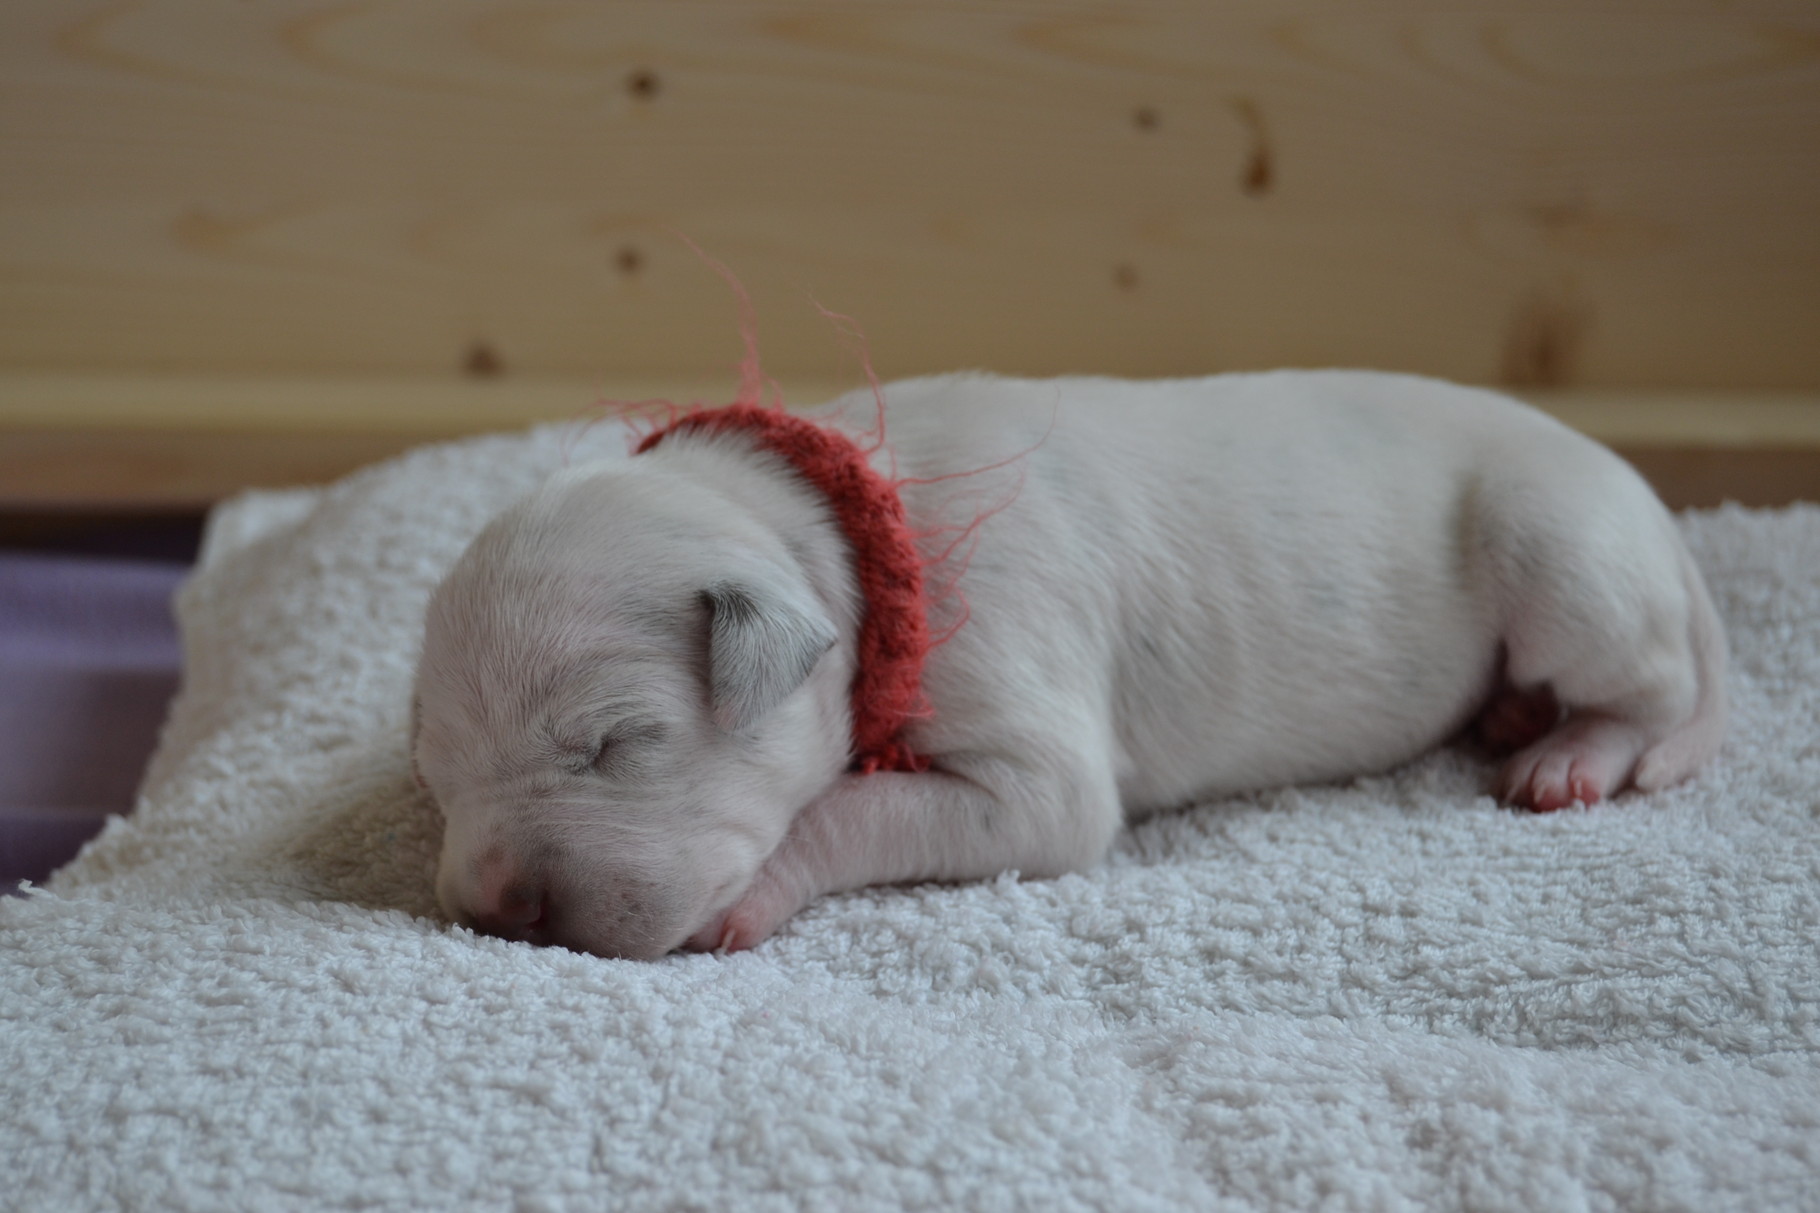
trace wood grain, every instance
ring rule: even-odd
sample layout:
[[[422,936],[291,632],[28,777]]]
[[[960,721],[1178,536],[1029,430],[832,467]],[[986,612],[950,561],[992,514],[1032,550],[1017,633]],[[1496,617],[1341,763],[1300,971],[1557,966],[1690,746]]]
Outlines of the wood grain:
[[[1563,6],[1538,0],[1208,4],[1195,0],[764,2],[760,0],[299,0],[227,6],[195,0],[11,0],[0,8],[0,366],[21,370],[282,376],[362,373],[694,377],[721,372],[738,354],[726,287],[672,234],[683,230],[735,268],[757,297],[768,365],[800,377],[850,378],[855,364],[809,299],[862,319],[886,376],[977,364],[1011,372],[1186,373],[1274,365],[1366,364],[1532,386],[1820,389],[1820,16],[1811,0]]]
[[[376,433],[431,438],[514,428],[542,421],[586,421],[611,413],[616,406],[654,400],[680,403],[731,401],[737,386],[735,378],[527,376],[515,375],[481,378],[391,375],[285,377],[0,371],[0,427],[96,432],[111,429],[347,434]],[[794,406],[818,403],[864,383],[855,376],[845,382],[786,375],[775,382]],[[1820,431],[1820,409],[1816,409],[1815,428]]]

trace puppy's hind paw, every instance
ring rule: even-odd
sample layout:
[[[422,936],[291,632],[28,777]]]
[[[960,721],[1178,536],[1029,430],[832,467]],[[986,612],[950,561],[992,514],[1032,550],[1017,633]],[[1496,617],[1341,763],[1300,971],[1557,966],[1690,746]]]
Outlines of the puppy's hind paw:
[[[1540,813],[1552,812],[1577,804],[1589,806],[1603,799],[1603,790],[1596,779],[1573,769],[1571,765],[1563,772],[1537,772],[1525,777],[1507,777],[1500,797],[1512,805]]]
[[[1576,803],[1591,806],[1626,785],[1644,741],[1638,729],[1624,722],[1589,716],[1571,719],[1510,759],[1499,777],[1499,796],[1506,802],[1538,812],[1553,812]]]

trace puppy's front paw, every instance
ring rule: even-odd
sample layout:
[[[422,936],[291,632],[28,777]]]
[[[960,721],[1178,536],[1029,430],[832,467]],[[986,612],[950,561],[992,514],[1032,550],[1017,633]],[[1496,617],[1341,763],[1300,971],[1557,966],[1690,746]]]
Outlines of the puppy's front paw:
[[[750,887],[727,909],[718,915],[688,941],[687,948],[698,951],[738,951],[750,949],[772,935],[780,925],[806,904],[806,899],[771,877],[768,871],[761,871]]]

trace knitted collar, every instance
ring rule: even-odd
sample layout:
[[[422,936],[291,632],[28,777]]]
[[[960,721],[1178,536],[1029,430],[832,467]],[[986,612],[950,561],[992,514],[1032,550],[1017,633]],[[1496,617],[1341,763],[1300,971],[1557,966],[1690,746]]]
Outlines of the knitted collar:
[[[781,457],[827,499],[852,552],[856,577],[865,605],[857,641],[856,672],[851,689],[853,769],[860,772],[928,770],[929,759],[912,751],[901,735],[908,720],[924,708],[919,677],[931,644],[924,599],[923,566],[896,486],[870,466],[865,453],[850,437],[778,408],[738,404],[692,412],[644,438],[635,450],[642,454],[676,431],[749,432],[759,447]]]

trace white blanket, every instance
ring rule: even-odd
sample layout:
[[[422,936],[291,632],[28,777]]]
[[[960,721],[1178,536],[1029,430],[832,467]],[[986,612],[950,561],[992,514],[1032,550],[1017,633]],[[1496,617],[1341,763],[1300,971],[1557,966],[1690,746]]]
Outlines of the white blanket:
[[[39,894],[0,908],[0,1209],[767,1209],[1770,1210],[1820,1206],[1820,510],[1720,511],[1684,521],[1733,639],[1735,728],[1720,761],[1693,783],[1659,795],[1544,817],[1503,811],[1482,793],[1489,767],[1449,750],[1388,776],[1214,803],[1138,827],[1099,870],[1058,880],[869,890],[822,901],[753,953],[624,963],[480,937],[440,921],[430,891],[438,825],[406,765],[407,691],[426,593],[482,522],[564,459],[570,428],[425,449],[321,491],[246,496],[217,511],[202,567],[180,597],[187,679],[138,804]],[[583,436],[576,457],[624,449],[615,426]]]

